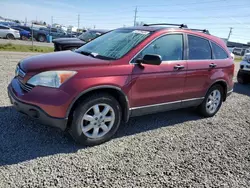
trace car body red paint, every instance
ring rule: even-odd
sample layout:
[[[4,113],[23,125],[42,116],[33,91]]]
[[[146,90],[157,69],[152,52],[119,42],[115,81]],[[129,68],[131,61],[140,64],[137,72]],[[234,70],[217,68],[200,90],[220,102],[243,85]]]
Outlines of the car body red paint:
[[[127,103],[123,109],[126,113],[127,117],[122,119],[127,120],[130,116],[150,113],[150,110],[144,113],[132,113],[138,109],[143,112],[143,107],[168,104],[179,102],[174,108],[182,108],[182,101],[191,101],[194,99],[202,99],[213,84],[217,82],[225,86],[225,99],[227,93],[231,92],[233,88],[233,82],[234,64],[229,52],[224,42],[216,37],[204,33],[192,31],[187,29],[167,29],[155,29],[150,36],[145,39],[122,57],[116,60],[102,60],[70,51],[52,53],[30,57],[21,61],[20,65],[20,69],[27,74],[24,77],[16,76],[9,85],[9,93],[12,103],[23,103],[39,109],[51,118],[64,119],[66,123],[59,128],[65,129],[69,116],[70,112],[78,98],[91,91],[102,89],[102,91],[111,88],[121,93],[125,98]],[[145,64],[141,65],[131,63],[131,60],[145,47],[154,40],[160,36],[174,33],[186,35],[192,35],[200,37],[215,43],[225,50],[228,56],[226,59],[194,60],[185,59],[178,61],[167,61],[158,66]],[[20,81],[25,85],[30,78],[39,73],[54,70],[70,70],[78,72],[58,88],[53,88],[41,86],[37,86],[28,92],[24,91],[20,85]],[[146,30],[150,30],[149,27],[138,27],[129,29]],[[185,67],[181,70],[175,70],[174,65],[182,65]],[[212,62],[218,65],[214,68],[209,67]],[[184,49],[187,54],[188,47]],[[152,113],[156,111],[152,107]],[[186,106],[193,106],[191,104]]]

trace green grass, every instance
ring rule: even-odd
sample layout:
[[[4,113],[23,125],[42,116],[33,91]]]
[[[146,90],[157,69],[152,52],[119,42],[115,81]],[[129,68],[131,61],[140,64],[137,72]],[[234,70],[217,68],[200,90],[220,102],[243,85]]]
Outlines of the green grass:
[[[0,51],[7,51],[24,52],[37,52],[44,53],[53,52],[53,47],[39,46],[33,46],[33,50],[31,45],[22,45],[7,43],[9,44],[0,44]]]

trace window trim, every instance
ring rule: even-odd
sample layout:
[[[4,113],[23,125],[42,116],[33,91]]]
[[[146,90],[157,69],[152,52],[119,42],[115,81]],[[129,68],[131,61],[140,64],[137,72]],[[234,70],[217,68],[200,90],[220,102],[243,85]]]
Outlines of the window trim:
[[[218,44],[215,42],[210,40],[210,43],[212,48],[213,56],[213,60],[224,60],[229,59],[229,55],[228,54],[224,49],[225,48],[223,48]],[[213,43],[223,50],[227,56],[227,58],[223,59],[216,59],[215,55],[212,44]]]
[[[212,48],[211,41],[208,39],[204,37],[193,34],[187,34],[187,42],[186,40],[187,44],[187,61],[209,61],[214,60],[213,50]],[[189,59],[189,48],[188,37],[189,35],[192,36],[203,39],[207,41],[208,41],[210,47],[211,53],[211,59],[194,59],[196,60]]]
[[[132,61],[134,60],[137,55],[138,55],[146,48],[150,45],[156,40],[167,35],[174,35],[179,34],[177,35],[182,35],[183,43],[183,59],[181,60],[176,60],[162,61],[162,64],[164,64],[164,62],[169,62],[169,61],[173,62],[171,61],[177,62],[182,61],[186,61],[187,56],[186,49],[187,51],[186,46],[187,48],[186,43],[186,41],[185,34],[181,32],[174,32],[172,33],[165,33],[155,38],[151,41],[138,52],[133,56],[129,62],[129,64],[135,65],[138,63],[133,63]]]

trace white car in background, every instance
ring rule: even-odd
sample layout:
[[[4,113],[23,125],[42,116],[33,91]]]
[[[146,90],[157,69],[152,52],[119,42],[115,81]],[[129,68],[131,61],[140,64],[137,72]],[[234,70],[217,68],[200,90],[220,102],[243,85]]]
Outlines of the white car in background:
[[[239,70],[237,75],[237,79],[240,84],[245,84],[250,83],[250,53],[246,53],[243,58],[243,59],[240,63],[240,70]]]
[[[0,38],[5,38],[13,40],[14,39],[19,39],[20,37],[20,32],[9,27],[2,25],[0,25]]]

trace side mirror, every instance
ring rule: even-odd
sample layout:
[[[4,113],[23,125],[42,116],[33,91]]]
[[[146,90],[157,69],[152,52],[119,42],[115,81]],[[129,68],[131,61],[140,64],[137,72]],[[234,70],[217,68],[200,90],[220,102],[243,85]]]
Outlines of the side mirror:
[[[146,54],[141,61],[142,64],[158,65],[160,65],[162,61],[162,59],[160,55],[150,54]]]

